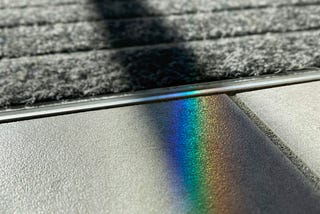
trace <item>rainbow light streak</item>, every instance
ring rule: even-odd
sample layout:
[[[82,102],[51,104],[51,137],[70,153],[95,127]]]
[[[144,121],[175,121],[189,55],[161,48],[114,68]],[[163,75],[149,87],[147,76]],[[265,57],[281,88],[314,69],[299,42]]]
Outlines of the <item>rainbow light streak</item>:
[[[225,144],[230,140],[230,136],[225,137],[220,133],[225,132],[228,124],[223,115],[224,101],[219,97],[207,97],[203,98],[194,98],[174,101],[169,103],[169,111],[170,123],[166,129],[166,149],[171,176],[171,184],[175,194],[179,194],[184,211],[188,213],[231,213],[237,211],[232,209],[232,204],[235,205],[233,196],[237,194],[237,188],[230,190],[230,179],[236,180],[232,167],[231,160],[225,153]]]

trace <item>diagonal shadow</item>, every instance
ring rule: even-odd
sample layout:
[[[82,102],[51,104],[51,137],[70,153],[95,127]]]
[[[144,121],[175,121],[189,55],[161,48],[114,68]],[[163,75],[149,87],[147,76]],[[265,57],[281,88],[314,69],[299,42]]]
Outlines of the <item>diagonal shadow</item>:
[[[116,7],[112,11],[111,5],[116,6],[115,1],[101,0],[93,0],[98,12],[100,16],[104,17],[103,25],[106,37],[106,41],[112,48],[119,49],[112,56],[112,62],[118,65],[127,77],[127,82],[123,84],[130,86],[126,90],[134,90],[172,86],[197,82],[201,73],[199,67],[197,67],[197,59],[194,53],[189,49],[176,43],[184,41],[184,37],[178,33],[170,23],[166,23],[161,17],[149,17],[150,14],[156,14],[153,8],[148,7],[145,2],[140,0],[126,1],[126,9],[130,11],[128,14],[124,14],[122,1],[118,1],[120,6]],[[153,122],[152,128],[159,131],[166,127],[172,131],[165,131],[166,139],[159,146],[165,160],[169,174],[169,180],[175,195],[183,195],[182,198],[188,198],[187,203],[194,209],[202,210],[204,207],[203,197],[197,193],[197,172],[194,171],[194,164],[189,165],[185,163],[195,162],[196,160],[191,157],[183,155],[185,149],[191,150],[190,145],[185,147],[180,144],[176,144],[177,139],[175,131],[180,132],[182,131],[173,124],[167,124],[161,120],[153,108],[145,105],[144,112]],[[185,106],[176,112],[171,110],[171,119],[179,118],[190,113],[192,118],[192,112],[186,112],[189,106]],[[111,15],[118,18],[119,14],[125,15],[128,19],[118,20],[110,20]],[[142,18],[145,14],[149,18]],[[129,29],[133,29],[128,35]],[[163,45],[157,45],[160,41]],[[132,47],[129,49],[122,47]]]
[[[112,61],[120,66],[120,68],[126,76],[126,82],[124,84],[127,90],[136,90],[165,87],[197,82],[201,74],[200,69],[195,67],[197,60],[193,52],[182,45],[175,45],[173,46],[167,43],[174,43],[184,41],[184,36],[179,34],[174,27],[159,17],[151,17],[149,16],[156,13],[154,8],[150,8],[144,1],[139,0],[127,1],[124,4],[123,1],[99,0],[91,0],[93,1],[100,16],[104,18],[103,27],[105,32],[107,43],[113,48],[120,48],[112,56]],[[118,17],[122,15],[126,17],[123,19]],[[115,18],[110,20],[110,16]],[[130,50],[126,47],[132,47]]]
[[[286,181],[287,176],[283,174],[287,169],[286,163],[283,163],[274,148],[270,148],[266,139],[242,114],[227,97],[217,96],[218,97],[185,99],[157,105],[145,105],[141,107],[153,123],[152,126],[161,139],[162,145],[159,146],[167,165],[173,191],[187,199],[186,211],[193,213],[209,213],[213,210],[235,213],[240,213],[250,207],[271,210],[290,206],[284,201],[278,201],[277,190],[285,190],[279,199],[291,194],[291,189],[282,187],[286,182],[290,184],[291,180]],[[118,51],[112,52],[112,62],[118,65],[120,70],[125,73],[127,80],[124,84],[127,90],[134,90],[163,87],[198,82],[204,75],[195,55],[189,48],[175,43],[184,41],[184,37],[175,30],[174,26],[160,18],[149,17],[155,13],[154,8],[150,8],[144,0],[119,1],[111,0],[92,0],[96,7],[97,13],[104,18],[103,29],[107,44]],[[294,180],[299,178],[292,169],[292,176],[296,187],[308,193],[303,183]],[[276,165],[272,162],[281,163],[276,170],[265,170],[263,166],[269,169]],[[276,190],[271,193],[266,194],[272,185]],[[268,160],[269,155],[275,160]],[[252,134],[247,134],[247,129]],[[124,14],[125,19],[121,19]],[[110,20],[110,16],[115,18]]]

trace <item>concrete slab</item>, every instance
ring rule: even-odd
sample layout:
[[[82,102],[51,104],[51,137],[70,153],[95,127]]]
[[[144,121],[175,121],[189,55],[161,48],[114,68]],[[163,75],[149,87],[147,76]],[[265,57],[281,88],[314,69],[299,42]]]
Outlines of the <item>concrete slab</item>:
[[[283,141],[289,148],[319,176],[320,176],[320,81],[308,83],[274,88],[238,94],[237,97],[241,99],[245,104],[250,109]]]
[[[47,212],[60,213],[228,213],[320,213],[320,196],[301,174],[253,124],[227,96],[222,95],[111,109],[11,123],[0,125],[0,212],[32,213]]]

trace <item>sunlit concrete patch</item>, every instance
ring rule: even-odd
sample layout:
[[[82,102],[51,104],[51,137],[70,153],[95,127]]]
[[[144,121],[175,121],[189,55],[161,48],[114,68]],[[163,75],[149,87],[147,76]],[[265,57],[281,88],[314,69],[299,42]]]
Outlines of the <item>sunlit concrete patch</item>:
[[[54,212],[59,211],[88,213],[240,213],[320,213],[320,194],[314,191],[306,180],[277,149],[225,95],[207,97],[184,99],[167,102],[118,108],[4,124],[0,124],[0,210],[12,212]]]
[[[255,91],[236,95],[277,135],[281,138],[286,145],[320,177],[320,113],[320,81],[308,83]]]

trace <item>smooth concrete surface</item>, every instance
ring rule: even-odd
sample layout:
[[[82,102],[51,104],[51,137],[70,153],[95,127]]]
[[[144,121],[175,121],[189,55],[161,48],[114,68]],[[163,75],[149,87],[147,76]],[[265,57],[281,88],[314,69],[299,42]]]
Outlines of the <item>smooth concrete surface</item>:
[[[233,102],[225,95],[206,97],[187,99],[144,105],[125,107],[10,123],[0,125],[0,213],[6,213],[320,213],[320,196],[301,174],[253,124]]]
[[[280,87],[238,94],[237,97],[241,99],[273,132],[303,161],[320,177],[320,81],[309,83]]]

